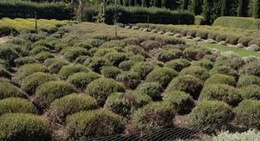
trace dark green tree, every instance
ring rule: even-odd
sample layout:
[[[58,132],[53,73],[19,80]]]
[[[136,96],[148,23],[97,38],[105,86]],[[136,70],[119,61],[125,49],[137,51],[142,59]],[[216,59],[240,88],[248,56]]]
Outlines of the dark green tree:
[[[202,11],[203,0],[192,0],[191,4],[192,2],[192,10],[195,15],[199,15],[203,12]]]
[[[260,16],[260,0],[253,0],[253,11],[252,15],[253,13],[253,18],[259,18]]]

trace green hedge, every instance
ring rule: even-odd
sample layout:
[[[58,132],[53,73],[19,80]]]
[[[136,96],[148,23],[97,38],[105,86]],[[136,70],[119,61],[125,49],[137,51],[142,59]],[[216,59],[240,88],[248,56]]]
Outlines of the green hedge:
[[[260,20],[258,19],[251,18],[245,17],[231,17],[225,16],[227,17],[220,17],[215,20],[213,24],[213,26],[221,26],[234,28],[249,29],[254,29],[256,30],[260,27],[258,27],[260,24]]]
[[[65,19],[69,19],[73,18],[73,9],[69,6],[66,5],[62,3],[36,3],[32,2],[16,1],[1,1],[0,4],[0,18],[4,17],[15,18],[34,18],[35,14],[36,11],[37,13],[37,18],[48,19],[57,19],[61,20]]]
[[[151,23],[172,24],[193,24],[195,19],[195,17],[192,13],[185,11],[171,11],[166,9],[158,8],[154,8],[134,7],[125,7],[121,6],[117,8],[118,13],[118,17],[117,21],[120,23],[147,23],[148,15],[149,17],[149,22]],[[105,23],[109,24],[113,24],[115,11],[115,7],[113,6],[109,6],[106,8],[105,15]],[[93,9],[89,8],[85,11],[86,19],[87,20],[92,20],[92,18],[94,14]]]

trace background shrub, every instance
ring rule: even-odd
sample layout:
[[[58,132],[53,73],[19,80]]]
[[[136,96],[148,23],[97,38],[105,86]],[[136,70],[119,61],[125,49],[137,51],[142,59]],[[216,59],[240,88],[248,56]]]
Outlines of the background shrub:
[[[82,65],[78,64],[70,64],[65,66],[64,66],[59,70],[58,74],[61,78],[62,79],[66,80],[68,77],[76,73],[81,72],[87,72],[85,73],[89,72],[89,69],[86,67]]]
[[[40,62],[44,62],[46,59],[50,58],[54,58],[54,55],[47,51],[43,51],[39,53],[34,56],[34,58]]]
[[[14,85],[8,82],[0,82],[0,99],[2,99],[10,97],[18,97],[25,98],[27,97],[25,93],[20,89]]]
[[[161,100],[162,95],[161,97],[161,95],[164,89],[163,88],[160,83],[156,82],[146,82],[148,83],[143,83],[139,85],[138,86],[136,89],[137,92],[140,93],[149,95],[152,99],[156,101]]]
[[[141,132],[165,128],[165,127],[169,127],[173,126],[173,122],[172,121],[175,116],[175,112],[176,112],[173,106],[166,102],[154,102],[147,105],[133,113],[133,123],[134,125],[137,129],[143,131]]]
[[[184,68],[185,68],[191,65],[191,63],[186,59],[177,59],[170,61],[166,63],[165,62],[165,67],[169,68],[174,69],[179,72],[180,71]]]
[[[2,66],[0,66],[0,77],[11,78],[12,77],[11,73]]]
[[[106,66],[110,66],[110,63],[106,60],[102,58],[94,57],[92,59],[88,60],[87,59],[84,63],[84,65],[88,66],[91,70],[97,73],[100,73],[102,67]]]
[[[76,92],[76,89],[69,83],[65,81],[50,81],[43,84],[38,87],[37,87],[35,95],[34,102],[39,108],[44,108],[48,107],[51,102],[56,99],[72,93]]]
[[[53,58],[48,58],[50,59],[47,59],[44,61],[44,65],[47,66],[49,71],[53,73],[58,73],[60,69],[64,66],[68,65],[69,64],[66,60]]]
[[[155,67],[153,64],[145,62],[139,62],[141,63],[136,63],[131,69],[131,71],[133,71],[137,73],[138,73],[138,75],[142,78],[140,79],[144,79],[148,73],[149,74]]]
[[[159,82],[162,86],[163,87],[167,87],[168,83],[175,77],[178,75],[178,71],[177,73],[175,70],[167,68],[156,68],[148,74],[146,78],[146,81],[149,82]]]
[[[88,50],[80,47],[68,47],[63,49],[62,49],[60,53],[68,60],[70,61],[74,61],[77,57],[87,55],[89,55]]]
[[[112,112],[105,110],[94,110],[90,111],[86,111],[77,113],[67,117],[66,122],[68,128],[69,134],[69,139],[77,140],[80,139],[86,139],[89,137],[107,136],[117,134],[119,134],[123,132],[125,127],[123,119],[121,116],[117,115]]]
[[[104,59],[108,60],[110,63],[111,64],[115,66],[117,66],[123,61],[126,59],[126,55],[124,53],[112,52],[108,52],[110,53],[105,54]]]
[[[100,105],[104,105],[105,102],[110,93],[117,92],[124,92],[125,90],[124,86],[121,84],[112,79],[104,78],[100,78],[93,81],[87,86],[86,93],[90,94],[90,95],[96,99],[98,104]]]
[[[88,84],[97,79],[101,77],[99,74],[92,72],[87,72],[89,73],[83,72],[78,72],[80,73],[76,73],[68,77],[67,81],[72,84],[78,89],[81,91],[84,91],[88,85]]]
[[[182,55],[182,51],[178,49],[171,49],[169,50],[159,50],[159,52],[157,52],[156,51],[155,56],[159,61],[166,62],[176,59],[180,58]]]
[[[209,54],[210,51],[208,49],[200,47],[194,46],[193,47],[189,47],[184,50],[183,53],[184,57],[189,60],[198,60],[202,59],[205,55]]]
[[[129,100],[125,97],[124,93],[113,93],[109,95],[105,103],[104,107],[109,110],[113,112],[122,116],[125,116],[131,113],[132,106]]]
[[[203,59],[201,60],[192,62],[192,66],[199,66],[207,69],[208,70],[212,69],[213,67],[213,65],[214,63],[207,59]]]
[[[44,65],[36,63],[32,63],[34,64],[26,64],[22,66],[18,69],[18,78],[21,80],[27,76],[32,74],[36,72],[46,72],[48,71],[46,67]]]
[[[38,72],[34,73],[24,78],[21,83],[21,89],[27,93],[27,94],[32,95],[35,93],[36,88],[46,82],[50,81],[59,80],[56,77],[51,74],[41,72]]]
[[[203,101],[196,106],[188,116],[188,120],[190,125],[195,128],[204,132],[212,133],[213,132],[217,130],[219,130],[226,124],[230,122],[233,118],[233,113],[231,109],[226,103],[218,101]]]
[[[152,101],[151,97],[144,93],[142,93],[135,91],[127,91],[124,93],[124,97],[128,100],[132,107],[131,111],[132,110],[133,111],[146,105],[150,103],[151,101],[152,103]]]
[[[199,66],[191,66],[186,68],[185,68],[178,74],[181,75],[191,75],[198,78],[202,80],[207,80],[205,79],[209,78],[209,74],[207,70],[207,69],[204,68]]]
[[[214,74],[209,78],[205,81],[205,85],[214,84],[226,84],[232,86],[236,86],[236,81],[234,77],[233,76],[229,76],[224,74],[216,74],[218,73]]]
[[[241,77],[240,75],[238,82],[237,81],[237,86],[242,87],[243,86],[256,85],[260,86],[260,78],[258,76],[250,75],[242,75]]]
[[[169,84],[167,88],[167,91],[176,90],[178,90],[186,92],[190,94],[193,98],[197,99],[200,93],[203,86],[203,82],[198,78],[195,77],[191,75],[183,75],[181,76],[175,77]]]
[[[238,78],[238,74],[237,70],[234,69],[228,66],[216,66],[212,68],[209,73],[211,74],[209,75],[218,74],[223,74],[233,76],[236,78]]]
[[[118,75],[120,74],[121,70],[119,68],[112,66],[104,66],[103,68],[102,66],[101,73],[102,75],[108,78],[113,78],[114,80],[117,76]]]
[[[248,131],[240,133],[231,133],[227,131],[225,132],[223,132],[218,135],[213,137],[213,141],[228,140],[235,140],[239,141],[248,140],[259,140],[260,138],[260,133],[255,130],[248,130]]]
[[[190,112],[193,108],[195,105],[194,101],[193,101],[191,96],[188,94],[182,91],[174,90],[170,90],[172,91],[168,91],[163,94],[163,99],[165,102],[169,102],[173,107],[177,108],[177,112],[180,114],[186,114]]]
[[[259,107],[260,109],[260,104],[259,100],[243,100],[239,105],[234,111],[236,115],[235,120],[238,123],[246,126],[252,128],[258,128],[260,127],[260,123],[259,118],[260,118],[260,114]]]
[[[131,71],[125,71],[127,72],[123,72],[119,74],[118,73],[116,80],[121,82],[123,83],[125,87],[132,89],[135,89],[141,81],[141,78],[138,73]]]
[[[121,62],[118,67],[124,71],[129,71],[131,68],[136,62],[133,60],[128,60]]]
[[[33,63],[37,63],[37,60],[33,57],[28,56],[26,57],[21,57],[14,60],[15,63],[17,67],[27,64]]]
[[[252,85],[244,87],[243,87],[239,89],[239,92],[241,96],[243,99],[247,99],[260,100],[260,86]]]
[[[0,116],[1,123],[0,124],[0,128],[1,132],[0,137],[1,140],[9,140],[30,141],[34,141],[36,140],[41,141],[52,140],[51,132],[50,127],[48,121],[41,117],[31,114],[17,113],[13,113],[11,114],[7,114]]]
[[[249,62],[249,63],[244,65],[243,68],[241,68],[239,72],[240,74],[244,74],[251,75],[260,76],[260,61],[252,61],[254,62]]]
[[[234,87],[228,85],[222,84],[211,84],[204,86],[204,87],[201,92],[199,99],[200,100],[217,100],[222,101],[232,106],[236,106],[241,100],[241,97],[238,92]]]
[[[18,58],[19,58],[19,55],[16,50],[13,49],[10,44],[1,44],[0,47],[0,59],[2,59],[8,62],[8,63],[12,63],[10,64],[14,63],[13,61]]]
[[[73,93],[75,94],[70,94],[55,100],[51,103],[50,107],[50,111],[55,120],[56,117],[56,120],[61,121],[65,121],[66,116],[69,115],[82,111],[86,111],[95,109],[96,107],[97,109],[97,104],[95,99],[86,94],[79,94]]]

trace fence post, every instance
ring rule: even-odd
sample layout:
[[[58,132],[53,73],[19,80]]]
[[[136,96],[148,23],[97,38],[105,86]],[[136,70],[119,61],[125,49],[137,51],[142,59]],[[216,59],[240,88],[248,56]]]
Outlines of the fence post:
[[[38,33],[37,29],[38,31],[38,29],[37,25],[38,27],[37,22],[37,12],[35,11],[34,15],[35,13],[35,33]]]

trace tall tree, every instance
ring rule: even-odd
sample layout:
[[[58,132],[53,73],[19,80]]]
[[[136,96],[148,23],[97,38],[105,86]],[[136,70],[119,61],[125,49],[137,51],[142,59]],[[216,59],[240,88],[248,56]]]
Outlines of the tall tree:
[[[183,0],[183,10],[188,10],[189,2],[191,0]]]
[[[260,0],[253,0],[253,18],[259,18],[260,16]]]
[[[203,0],[192,0],[191,4],[192,2],[192,10],[195,15],[199,15],[203,12],[202,11]]]

